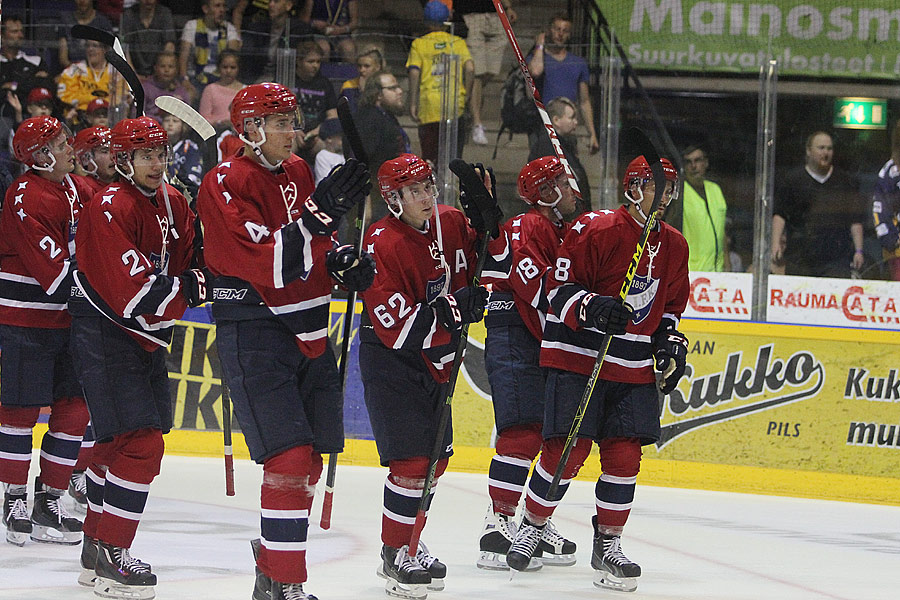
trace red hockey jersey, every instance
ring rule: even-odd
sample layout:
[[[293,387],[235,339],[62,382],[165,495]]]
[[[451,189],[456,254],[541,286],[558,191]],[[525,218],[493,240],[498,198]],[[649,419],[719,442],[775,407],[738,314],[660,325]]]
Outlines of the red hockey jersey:
[[[394,349],[420,350],[425,364],[434,379],[440,383],[448,380],[459,334],[453,336],[437,322],[435,312],[429,305],[445,288],[447,274],[440,261],[434,215],[427,224],[427,230],[422,232],[390,215],[379,220],[368,228],[363,249],[374,256],[376,263],[376,276],[372,285],[361,295],[376,336],[384,346]],[[439,204],[444,254],[450,273],[448,291],[452,292],[470,284],[476,263],[476,232],[469,226],[463,213],[455,208]]]
[[[73,179],[80,180],[89,191],[90,189],[90,195],[82,199],[84,205],[97,193],[107,187],[108,184],[95,177],[88,175],[73,175]]]
[[[600,211],[583,214],[572,226],[560,247],[555,265],[548,280],[548,297],[553,311],[547,316],[541,353],[541,365],[590,375],[603,335],[596,328],[581,328],[577,321],[578,304],[590,292],[618,298],[624,276],[633,256],[642,228],[623,206],[615,211]],[[635,312],[625,334],[613,336],[600,375],[601,379],[631,383],[653,383],[652,336],[664,318],[676,328],[689,297],[688,246],[682,234],[664,222],[651,232],[627,300]]]
[[[279,318],[294,333],[296,342],[305,355],[313,358],[322,354],[326,347],[329,306],[333,282],[325,267],[325,253],[335,246],[330,236],[314,235],[298,220],[304,208],[304,202],[315,189],[312,173],[303,160],[292,154],[274,174],[249,157],[241,155],[224,161],[206,175],[198,193],[197,206],[204,228],[204,255],[206,264],[216,277],[213,286],[214,315],[218,306],[230,302],[247,305],[251,296],[260,298],[271,313]]]
[[[169,344],[175,320],[182,317],[187,307],[178,276],[190,267],[193,253],[194,216],[182,194],[165,182],[150,199],[131,183],[116,183],[105,188],[85,206],[76,236],[78,251],[78,267],[75,278],[79,290],[94,308],[124,328],[149,352]]]
[[[512,294],[517,312],[533,336],[539,341],[543,336],[544,322],[548,308],[546,282],[550,269],[555,263],[557,251],[569,226],[564,223],[556,225],[536,209],[532,209],[505,222],[501,229],[508,238],[512,253],[511,270],[508,274],[501,272],[485,271],[483,282],[492,284],[492,294],[507,292]]]
[[[79,178],[68,176],[60,183],[51,182],[30,169],[13,182],[6,192],[4,206],[0,220],[0,323],[23,327],[50,328],[66,328],[71,324],[66,305],[70,289],[75,232],[80,215],[83,198],[89,197],[90,191]]]

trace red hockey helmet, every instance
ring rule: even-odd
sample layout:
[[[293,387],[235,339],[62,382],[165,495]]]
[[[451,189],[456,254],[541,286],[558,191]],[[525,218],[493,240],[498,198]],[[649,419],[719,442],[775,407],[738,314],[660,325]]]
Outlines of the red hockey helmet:
[[[125,119],[117,123],[111,131],[111,150],[116,156],[120,153],[129,153],[136,149],[143,148],[151,148],[168,144],[168,137],[166,132],[160,124],[150,117],[144,116],[132,119]]]
[[[554,206],[559,202],[561,195],[557,194],[557,200],[551,204],[542,202],[541,188],[548,183],[555,186],[557,177],[564,173],[564,167],[556,156],[546,156],[531,161],[524,166],[520,172],[517,185],[518,193],[526,203],[532,206],[537,205]]]
[[[262,117],[272,114],[295,112],[298,108],[296,96],[286,87],[277,83],[261,83],[248,86],[239,91],[233,99],[230,113],[232,125],[239,134],[243,134],[245,120],[249,118]]]
[[[437,191],[434,182],[432,169],[428,162],[413,154],[406,153],[383,163],[377,172],[377,177],[381,194],[393,214],[399,218],[402,213],[400,190],[409,185],[416,183],[428,183],[432,188],[432,194],[436,196]]]
[[[645,182],[652,180],[653,176],[650,166],[642,154],[632,160],[629,164],[623,177],[623,187],[625,192],[628,193],[630,186],[637,179],[639,185],[643,186]],[[662,164],[666,181],[671,181],[673,185],[677,185],[678,177],[677,171],[669,160],[665,158],[660,159]]]
[[[13,140],[13,148],[15,157],[26,166],[45,170],[52,169],[55,160],[47,145],[61,133],[65,133],[67,137],[71,138],[71,134],[66,126],[54,117],[46,116],[38,116],[29,118],[22,122],[16,130]],[[43,165],[35,167],[35,154],[42,149],[50,156],[51,162],[49,167]]]
[[[76,155],[79,159],[87,152],[101,146],[107,145],[111,145],[111,130],[103,126],[96,126],[81,130],[75,137],[73,145]]]

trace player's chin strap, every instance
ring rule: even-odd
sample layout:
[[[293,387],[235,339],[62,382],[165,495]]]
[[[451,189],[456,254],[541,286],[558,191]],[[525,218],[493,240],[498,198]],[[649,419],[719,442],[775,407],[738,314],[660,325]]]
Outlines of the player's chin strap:
[[[403,213],[403,209],[402,200],[399,195],[399,191],[392,191],[388,193],[394,198],[395,202],[386,201],[386,203],[389,211],[395,218],[400,219]]]
[[[260,119],[255,119],[254,121],[257,127],[257,131],[260,133],[261,139],[259,142],[253,142],[246,137],[243,132],[239,133],[238,137],[241,141],[250,146],[258,159],[268,170],[273,171],[279,168],[283,161],[278,161],[274,164],[270,163],[265,157],[260,147],[267,141],[264,125]]]
[[[55,156],[48,146],[44,146],[38,151],[41,151],[48,155],[50,159],[49,165],[40,165],[36,163],[32,164],[31,168],[38,171],[43,171],[48,172],[52,171],[56,164],[56,160]],[[34,153],[37,154],[38,150]]]
[[[627,200],[632,203],[632,204],[642,218],[646,222],[648,218],[646,214],[642,211],[641,205],[644,199],[642,187],[638,185],[638,192],[640,198],[636,199],[631,196],[627,190],[624,194]]]
[[[94,177],[99,179],[98,173],[99,169],[99,165],[95,161],[93,157],[93,153],[92,151],[86,156],[89,160],[89,164],[93,168],[88,168],[83,162],[79,160],[82,168],[86,174]]]
[[[556,193],[556,199],[552,202],[545,202],[542,200],[538,200],[537,204],[546,207],[550,207],[558,220],[563,221],[564,219],[561,213],[557,207],[562,199],[562,193],[558,185],[553,184],[552,188]]]

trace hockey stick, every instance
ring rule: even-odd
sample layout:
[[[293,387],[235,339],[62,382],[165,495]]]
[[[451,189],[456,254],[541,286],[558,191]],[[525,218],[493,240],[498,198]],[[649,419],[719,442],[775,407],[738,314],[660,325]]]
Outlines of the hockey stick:
[[[232,426],[231,403],[229,391],[224,379],[224,374],[223,372],[221,383],[221,391],[223,423],[224,445],[225,478],[226,496],[235,496],[233,452],[232,447]]]
[[[564,168],[571,187],[579,205],[583,199],[573,171],[566,158],[557,134],[530,73],[525,59],[504,9],[501,0],[493,0],[493,4],[502,24],[526,82],[526,86],[530,93],[541,117],[546,132],[549,136],[552,145],[557,156]]]
[[[442,406],[433,449],[429,461],[429,467],[423,487],[408,549],[409,556],[414,557],[417,553],[420,536],[425,524],[426,511],[437,466],[444,446],[443,442],[450,419],[452,402],[456,384],[467,344],[469,323],[462,326],[447,384],[446,398]],[[478,175],[473,167],[461,159],[452,159],[449,168],[459,178],[465,189],[477,190],[475,197],[480,194],[489,195],[488,191],[484,186],[484,179]],[[479,285],[481,274],[486,261],[488,245],[490,241],[490,229],[481,233],[482,239],[478,248],[476,264],[471,283],[475,286]],[[439,210],[436,204],[435,211]]]
[[[112,50],[107,50],[105,56],[108,61],[123,77],[131,90],[136,111],[138,115],[142,115],[144,111],[144,106],[145,94],[141,82],[136,73],[123,57]]]
[[[357,297],[357,291],[349,291],[344,319],[339,366],[339,373],[342,395],[346,387],[346,380],[348,371],[349,349],[351,342],[351,335]],[[362,163],[368,163],[368,159],[352,115],[348,101],[345,97],[341,97],[338,103],[338,116],[354,157]],[[333,496],[336,477],[337,453],[330,453],[327,471],[320,526],[324,531],[330,528],[333,503]],[[358,203],[356,223],[358,230],[358,236],[355,247],[357,254],[361,251],[365,233],[365,199]]]
[[[626,139],[630,137],[633,144],[651,167],[655,189],[653,201],[642,230],[619,293],[620,303],[625,304],[650,235],[657,223],[657,211],[665,190],[666,181],[662,163],[655,147],[643,131],[637,128],[630,128],[626,135]],[[549,501],[557,501],[556,495],[569,457],[576,440],[583,418],[592,395],[612,339],[611,334],[605,333],[602,338],[599,351],[591,374],[574,417],[558,464],[546,496]]]
[[[204,142],[215,136],[215,128],[198,112],[192,107],[180,99],[174,96],[164,95],[156,98],[155,105],[162,110],[180,119],[198,134]]]
[[[118,38],[111,33],[88,25],[76,24],[71,27],[71,34],[73,38],[95,41],[112,48],[120,57],[125,58],[124,50]]]

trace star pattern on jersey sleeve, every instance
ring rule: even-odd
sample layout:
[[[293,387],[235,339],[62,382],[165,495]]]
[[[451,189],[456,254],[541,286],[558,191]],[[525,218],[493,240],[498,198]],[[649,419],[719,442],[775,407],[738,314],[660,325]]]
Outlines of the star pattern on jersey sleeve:
[[[20,218],[20,220],[24,221],[24,218],[27,216],[23,208],[20,208],[18,212],[16,213]]]
[[[375,254],[374,243],[369,243],[366,248],[366,252],[369,254]]]
[[[584,222],[578,221],[572,226],[572,230],[573,230],[580,234],[582,230],[585,226],[586,226]]]
[[[383,226],[378,228],[376,228],[371,235],[374,237],[375,236],[379,236],[384,230]]]

